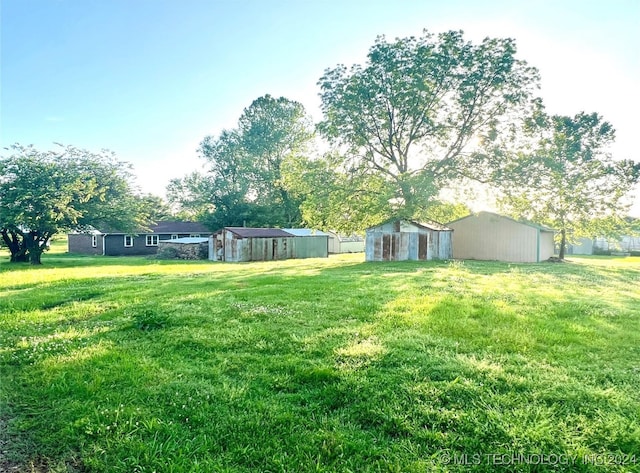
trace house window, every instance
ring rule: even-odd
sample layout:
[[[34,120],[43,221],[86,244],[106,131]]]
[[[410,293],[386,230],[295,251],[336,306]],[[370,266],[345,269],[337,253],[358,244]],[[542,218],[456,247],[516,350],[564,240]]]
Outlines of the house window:
[[[176,234],[172,234],[171,237],[172,240],[178,239],[178,235]]]
[[[124,238],[124,247],[133,247],[134,243],[134,239],[133,236],[127,235],[125,235]]]
[[[97,235],[92,235],[91,238],[91,246],[94,248],[98,247],[97,246]]]
[[[146,235],[146,246],[158,246],[158,235]]]

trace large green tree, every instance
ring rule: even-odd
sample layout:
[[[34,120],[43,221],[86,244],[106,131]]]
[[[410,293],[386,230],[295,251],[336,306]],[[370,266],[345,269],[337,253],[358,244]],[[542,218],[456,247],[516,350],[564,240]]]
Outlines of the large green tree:
[[[291,194],[301,202],[300,206],[303,222],[308,226],[325,230],[337,230],[347,233],[358,232],[381,221],[390,213],[393,194],[386,182],[378,176],[364,173],[351,172],[340,169],[341,157],[330,153],[317,159],[300,156],[286,160],[283,166],[283,183]]]
[[[277,98],[266,95],[255,100],[243,112],[235,129],[222,131],[218,137],[206,136],[200,144],[199,153],[206,163],[206,172],[197,172],[180,179],[173,179],[168,188],[168,198],[184,211],[188,211],[212,228],[237,225],[270,226],[293,226],[301,222],[300,201],[288,191],[282,180],[282,167],[285,160],[305,153],[314,135],[311,124],[301,104],[283,97]]]
[[[151,194],[144,194],[144,195],[134,197],[139,201],[139,206],[142,214],[146,216],[150,222],[155,223],[162,221],[168,221],[178,219],[182,220],[184,216],[176,215],[169,205],[162,197]]]
[[[409,217],[425,214],[440,189],[459,176],[473,177],[475,173],[468,160],[474,142],[480,134],[499,127],[500,123],[518,118],[529,103],[538,81],[538,72],[516,57],[515,42],[510,39],[486,39],[478,45],[465,41],[461,32],[451,31],[435,36],[427,32],[421,37],[400,38],[390,42],[380,36],[371,48],[364,65],[342,66],[327,70],[319,81],[324,119],[319,128],[323,135],[340,147],[345,159],[344,168],[379,177],[387,183],[394,195],[394,213]]]
[[[139,229],[147,223],[144,213],[140,212],[139,202],[131,192],[129,165],[116,160],[112,153],[105,151],[95,153],[70,146],[43,152],[31,146],[14,145],[8,149],[10,154],[0,157],[0,237],[11,253],[11,261],[16,262],[29,260],[33,264],[40,264],[42,255],[52,237],[57,233],[94,226],[108,225],[126,231]]]
[[[308,226],[326,230],[337,230],[346,233],[361,232],[368,227],[379,223],[397,211],[393,188],[383,177],[376,173],[364,173],[341,168],[341,156],[332,153],[328,153],[320,158],[312,159],[302,156],[286,161],[283,166],[283,181],[290,193],[300,200],[303,222]],[[444,202],[434,197],[430,199],[427,210],[413,215],[417,220],[447,222],[469,214],[469,209],[464,205]]]
[[[519,139],[505,135],[492,139],[489,143],[507,139],[511,141],[512,150],[507,152],[507,146],[499,145],[494,150],[493,180],[502,193],[501,203],[504,210],[514,216],[529,219],[549,226],[559,231],[560,239],[559,258],[564,258],[568,238],[591,237],[609,233],[625,219],[630,203],[627,198],[640,177],[640,164],[629,160],[615,160],[609,152],[610,146],[615,140],[615,131],[611,124],[595,113],[579,113],[572,117],[555,115],[550,117],[540,110],[535,120],[529,123]]]

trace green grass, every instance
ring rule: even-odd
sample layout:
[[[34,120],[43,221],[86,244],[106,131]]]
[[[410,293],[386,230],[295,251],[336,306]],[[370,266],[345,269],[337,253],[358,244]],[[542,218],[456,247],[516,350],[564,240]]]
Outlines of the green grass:
[[[571,264],[512,264],[477,262],[445,262],[363,263],[361,255],[265,263],[237,264],[159,261],[141,258],[112,258],[66,255],[56,245],[40,267],[0,263],[0,424],[5,465],[23,465],[23,471],[170,472],[262,471],[267,472],[333,471],[356,472],[500,471],[640,471],[640,258],[575,258]],[[537,454],[555,455],[542,464]]]

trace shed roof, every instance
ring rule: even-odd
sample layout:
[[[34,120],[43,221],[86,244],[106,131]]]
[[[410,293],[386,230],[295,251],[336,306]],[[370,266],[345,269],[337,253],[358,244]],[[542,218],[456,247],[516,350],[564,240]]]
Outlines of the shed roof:
[[[149,227],[155,233],[211,233],[211,231],[204,225],[198,222],[176,221],[163,221]]]
[[[391,222],[402,221],[412,224],[425,229],[439,231],[452,231],[452,229],[444,225],[434,221],[428,222],[420,222],[412,220],[400,219],[391,219],[369,228],[370,229],[378,227],[386,224]]]
[[[329,236],[328,234],[319,230],[304,228],[286,228],[282,230],[295,236]]]
[[[475,217],[483,214],[492,216],[512,221],[516,223],[532,227],[541,231],[555,233],[555,230],[549,227],[531,222],[526,220],[521,220],[515,219],[510,217],[487,211],[481,211],[475,214],[471,214],[448,223],[448,225],[473,217]]]
[[[225,229],[242,238],[273,238],[292,237],[293,235],[281,229],[271,228],[259,228],[237,227],[225,227]]]

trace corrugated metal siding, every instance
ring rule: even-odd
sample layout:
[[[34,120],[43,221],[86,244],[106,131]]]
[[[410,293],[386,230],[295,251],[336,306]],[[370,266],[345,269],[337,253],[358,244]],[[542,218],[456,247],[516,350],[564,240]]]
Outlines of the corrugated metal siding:
[[[515,221],[510,219],[487,213],[481,213],[448,224],[453,230],[453,258],[460,259],[493,260],[515,262],[538,262],[538,229]],[[539,232],[543,235],[550,235],[553,241],[553,234],[549,232]],[[544,258],[541,250],[540,259]]]
[[[391,261],[414,260],[448,259],[452,258],[451,247],[451,230],[432,230],[419,227],[408,222],[387,222],[387,223],[368,229],[366,233],[365,244],[365,261]]]
[[[290,257],[297,258],[307,258],[328,257],[328,235],[319,235],[317,236],[302,236],[293,238],[293,255]]]
[[[223,259],[228,262],[267,261],[296,258],[328,257],[328,236],[280,237],[258,237],[240,238],[232,231],[224,230],[224,252]]]

